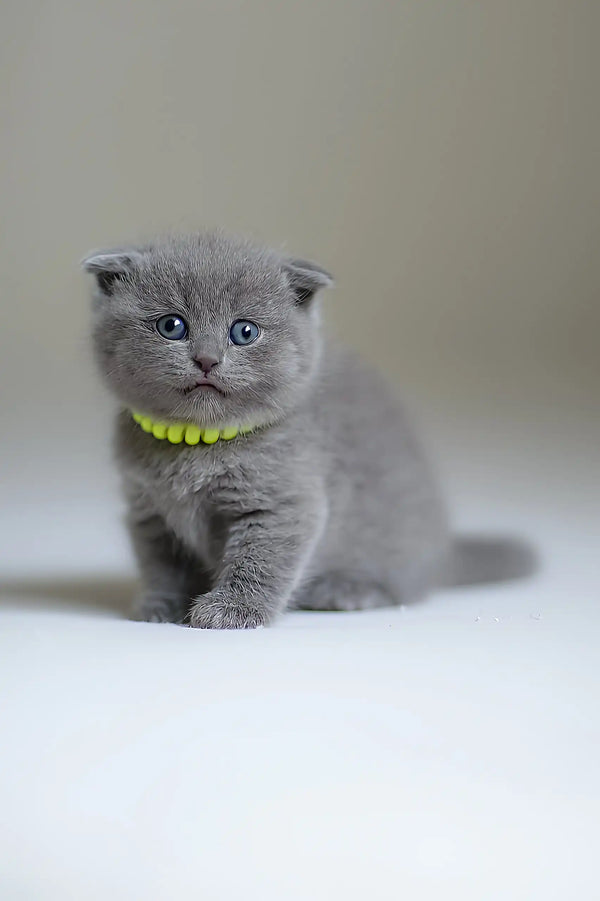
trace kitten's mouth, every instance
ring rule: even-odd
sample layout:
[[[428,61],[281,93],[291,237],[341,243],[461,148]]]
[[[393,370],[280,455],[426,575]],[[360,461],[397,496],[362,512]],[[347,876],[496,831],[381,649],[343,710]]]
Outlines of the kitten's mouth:
[[[209,380],[200,380],[191,385],[184,387],[182,390],[185,395],[188,395],[195,392],[203,393],[204,392],[210,393],[212,392],[223,393],[219,387]]]

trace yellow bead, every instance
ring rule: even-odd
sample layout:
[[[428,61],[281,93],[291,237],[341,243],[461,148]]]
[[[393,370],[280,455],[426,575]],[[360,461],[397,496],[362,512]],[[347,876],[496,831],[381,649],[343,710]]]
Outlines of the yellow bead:
[[[186,428],[185,424],[173,424],[168,427],[167,434],[167,438],[170,443],[175,444],[181,443],[183,441],[184,433]]]
[[[230,440],[237,436],[238,432],[238,427],[228,427],[223,429],[222,429],[220,433],[220,437],[225,440]]]
[[[247,434],[253,430],[253,426],[249,425],[245,426],[240,427],[240,430],[239,430],[241,434]]]
[[[168,427],[166,423],[160,422],[156,422],[153,426],[152,433],[156,439],[162,439],[166,438]]]
[[[219,438],[219,431],[216,429],[205,429],[202,433],[202,441],[206,444],[214,444]]]
[[[133,412],[132,414],[133,418],[138,424],[141,423],[141,422],[143,418],[143,414],[137,412]]]
[[[196,445],[199,443],[201,436],[201,432],[199,428],[195,425],[187,425],[185,432],[185,442],[189,445]]]
[[[148,433],[152,432],[153,426],[153,422],[149,417],[145,416],[140,421],[141,428]]]

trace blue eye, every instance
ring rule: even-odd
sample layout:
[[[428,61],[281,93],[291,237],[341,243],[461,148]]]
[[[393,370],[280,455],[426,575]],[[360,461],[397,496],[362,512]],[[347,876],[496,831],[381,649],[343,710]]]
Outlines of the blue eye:
[[[169,340],[181,340],[186,337],[188,330],[185,321],[176,315],[172,314],[168,314],[157,320],[156,324],[157,330],[161,336]]]
[[[230,334],[230,338],[233,343],[237,345],[248,345],[254,342],[259,335],[260,331],[257,325],[252,322],[244,320],[238,320],[231,325]]]

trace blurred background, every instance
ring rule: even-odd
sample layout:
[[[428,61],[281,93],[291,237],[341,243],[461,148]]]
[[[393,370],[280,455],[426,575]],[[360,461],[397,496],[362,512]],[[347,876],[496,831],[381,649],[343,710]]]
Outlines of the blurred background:
[[[458,513],[465,486],[484,493],[506,468],[511,449],[519,467],[510,466],[515,492],[534,491],[530,476],[554,465],[579,477],[597,453],[600,209],[598,88],[600,69],[597,47],[600,5],[586,0],[506,0],[500,3],[338,0],[277,3],[236,0],[128,3],[55,1],[4,4],[2,16],[2,268],[4,325],[1,335],[4,510],[11,510],[2,527],[2,567],[129,567],[127,551],[115,525],[117,502],[107,446],[111,406],[98,384],[87,344],[88,286],[77,264],[86,251],[171,230],[224,226],[318,260],[337,275],[337,290],[325,300],[331,327],[384,370],[418,411]],[[73,539],[55,528],[58,510]],[[539,492],[551,490],[542,477]]]

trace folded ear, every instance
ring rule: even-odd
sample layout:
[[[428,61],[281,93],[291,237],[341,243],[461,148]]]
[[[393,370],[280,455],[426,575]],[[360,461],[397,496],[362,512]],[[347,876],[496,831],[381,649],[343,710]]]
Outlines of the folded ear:
[[[116,250],[110,251],[93,253],[82,260],[81,264],[83,269],[93,274],[102,293],[108,296],[113,295],[115,283],[132,274],[142,261],[142,254],[135,250]]]
[[[296,296],[297,303],[304,303],[310,300],[319,289],[333,286],[333,277],[325,270],[316,264],[302,259],[285,259],[283,267],[284,271]]]

